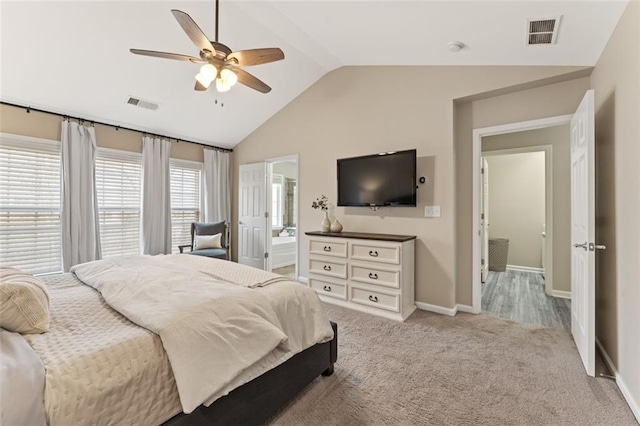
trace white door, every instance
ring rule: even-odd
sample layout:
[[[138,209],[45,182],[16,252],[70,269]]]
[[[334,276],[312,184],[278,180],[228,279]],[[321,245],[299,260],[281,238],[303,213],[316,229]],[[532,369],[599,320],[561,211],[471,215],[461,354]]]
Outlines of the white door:
[[[265,245],[267,224],[266,185],[266,163],[257,163],[239,166],[239,190],[238,239],[238,263],[265,270],[265,256],[266,250]]]
[[[595,141],[594,108],[594,90],[588,90],[571,121],[571,240],[572,244],[571,267],[571,331],[588,376],[594,376],[595,372],[595,224],[595,173],[594,150]]]
[[[489,268],[488,255],[489,233],[489,190],[488,163],[486,159],[482,157],[481,172],[482,183],[481,210],[481,232],[482,236],[481,259],[481,282],[484,283],[487,279]]]

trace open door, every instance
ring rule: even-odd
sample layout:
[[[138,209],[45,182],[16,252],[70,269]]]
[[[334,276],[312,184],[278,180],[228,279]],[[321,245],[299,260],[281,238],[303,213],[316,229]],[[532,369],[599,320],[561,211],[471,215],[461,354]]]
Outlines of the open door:
[[[239,166],[239,187],[238,242],[238,263],[265,270],[266,252],[265,246],[267,223],[266,187],[267,173],[267,163],[257,163]]]
[[[481,159],[481,177],[482,181],[481,186],[482,190],[481,201],[481,220],[480,218],[482,244],[481,251],[481,282],[484,283],[487,279],[489,268],[488,254],[489,236],[489,193],[488,163],[485,157]]]
[[[595,207],[595,143],[594,90],[589,90],[585,95],[571,121],[571,240],[572,244],[571,267],[571,331],[588,376],[594,376],[595,372]]]

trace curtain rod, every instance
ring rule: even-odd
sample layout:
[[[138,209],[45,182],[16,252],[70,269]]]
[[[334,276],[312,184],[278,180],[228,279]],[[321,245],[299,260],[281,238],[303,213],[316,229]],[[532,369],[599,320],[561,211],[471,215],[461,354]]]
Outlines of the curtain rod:
[[[147,135],[159,137],[161,138],[172,139],[179,143],[182,142],[190,143],[216,150],[226,152],[233,152],[233,150],[231,149],[208,145],[201,143],[158,134],[133,128],[117,125],[102,122],[90,119],[86,119],[56,112],[35,108],[29,106],[21,105],[3,101],[0,101],[0,104],[18,108],[25,109],[28,114],[33,111],[81,121],[115,128],[117,130],[121,129],[141,133]]]

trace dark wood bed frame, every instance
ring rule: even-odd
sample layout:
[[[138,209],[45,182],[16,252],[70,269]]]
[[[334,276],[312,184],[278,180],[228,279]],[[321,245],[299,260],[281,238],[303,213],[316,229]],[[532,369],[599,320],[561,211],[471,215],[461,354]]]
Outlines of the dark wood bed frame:
[[[228,425],[260,425],[265,423],[306,386],[320,375],[328,376],[332,374],[337,357],[338,332],[336,323],[331,322],[334,333],[333,340],[321,344],[317,344],[294,356],[282,364],[234,390],[227,395],[217,400],[208,407],[201,406],[189,415],[182,413],[175,416],[163,424],[163,426]]]

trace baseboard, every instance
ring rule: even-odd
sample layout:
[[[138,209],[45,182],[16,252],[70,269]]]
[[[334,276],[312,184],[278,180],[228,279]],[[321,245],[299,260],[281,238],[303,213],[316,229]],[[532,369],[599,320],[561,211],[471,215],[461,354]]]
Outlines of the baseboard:
[[[308,284],[308,280],[309,281],[307,277],[302,276],[298,276],[298,277],[297,281],[305,284]]]
[[[467,305],[457,304],[456,306],[457,312],[474,313],[475,313],[472,306]]]
[[[571,292],[558,290],[552,290],[552,294],[550,294],[554,297],[566,299],[571,299]]]
[[[449,316],[455,316],[457,312],[457,305],[452,308],[448,308],[436,305],[434,305],[422,302],[415,302],[418,309],[419,309],[436,313]]]
[[[544,269],[540,268],[522,266],[514,265],[507,265],[507,269],[510,270],[523,272],[542,273],[544,272]]]
[[[629,406],[637,421],[640,423],[640,404],[636,401],[634,399],[624,382],[620,376],[619,373],[610,357],[597,337],[596,337],[595,341],[598,348],[607,366],[612,373],[615,378],[616,383],[622,394],[624,398]]]

